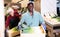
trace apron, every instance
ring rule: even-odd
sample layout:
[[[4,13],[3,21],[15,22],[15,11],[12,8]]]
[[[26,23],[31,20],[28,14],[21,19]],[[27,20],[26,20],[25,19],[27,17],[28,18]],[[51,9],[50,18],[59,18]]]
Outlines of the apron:
[[[28,31],[27,29],[25,33],[24,31],[22,32],[20,37],[45,37],[45,34],[43,32],[42,34],[39,26],[37,27],[31,27],[29,31],[29,28]]]
[[[9,28],[11,29],[17,26],[19,21],[19,18],[15,17],[10,19],[10,23]]]

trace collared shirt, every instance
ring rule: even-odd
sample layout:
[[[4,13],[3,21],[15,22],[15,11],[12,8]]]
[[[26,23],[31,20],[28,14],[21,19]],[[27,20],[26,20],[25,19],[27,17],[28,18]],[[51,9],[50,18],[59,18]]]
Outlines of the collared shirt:
[[[39,12],[38,12],[34,10],[33,13],[32,17],[29,12],[28,10],[25,14],[23,14],[21,19],[18,25],[20,25],[24,23],[22,22],[26,22],[27,25],[31,27],[35,27],[34,26],[36,27],[40,25],[38,24],[42,24],[42,25],[46,31],[46,26],[42,17]]]

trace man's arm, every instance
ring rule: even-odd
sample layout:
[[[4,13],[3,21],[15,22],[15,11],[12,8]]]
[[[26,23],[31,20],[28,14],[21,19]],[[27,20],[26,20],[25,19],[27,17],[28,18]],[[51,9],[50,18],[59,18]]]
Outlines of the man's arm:
[[[5,24],[5,28],[9,28],[8,27],[10,23],[10,17],[8,16],[6,21]]]
[[[23,14],[20,21],[18,24],[18,28],[20,31],[22,27],[21,27],[24,21],[25,17]]]
[[[42,24],[41,24],[44,30],[46,30],[46,25],[44,21]]]
[[[41,25],[43,26],[44,30],[46,30],[46,25],[44,20],[42,16],[40,14],[39,18],[40,16],[39,20]]]
[[[46,30],[46,25],[41,15],[38,17],[40,17],[39,20],[40,18],[39,22],[40,21],[42,33],[43,32]]]

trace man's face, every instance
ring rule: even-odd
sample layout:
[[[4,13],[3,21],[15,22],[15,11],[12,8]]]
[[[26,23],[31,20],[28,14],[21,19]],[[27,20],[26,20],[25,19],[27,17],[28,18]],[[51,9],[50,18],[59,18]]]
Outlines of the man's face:
[[[14,16],[14,12],[11,11],[9,14],[12,16]]]
[[[29,12],[33,12],[33,5],[31,3],[28,7]]]

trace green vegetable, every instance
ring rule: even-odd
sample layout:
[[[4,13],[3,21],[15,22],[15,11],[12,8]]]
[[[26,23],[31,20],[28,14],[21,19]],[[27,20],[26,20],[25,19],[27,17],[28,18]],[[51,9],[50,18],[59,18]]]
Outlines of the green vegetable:
[[[60,21],[60,17],[52,17],[52,19],[56,19],[59,23]]]
[[[34,30],[30,27],[28,27],[28,28],[23,30],[23,33],[32,33],[33,31]]]

